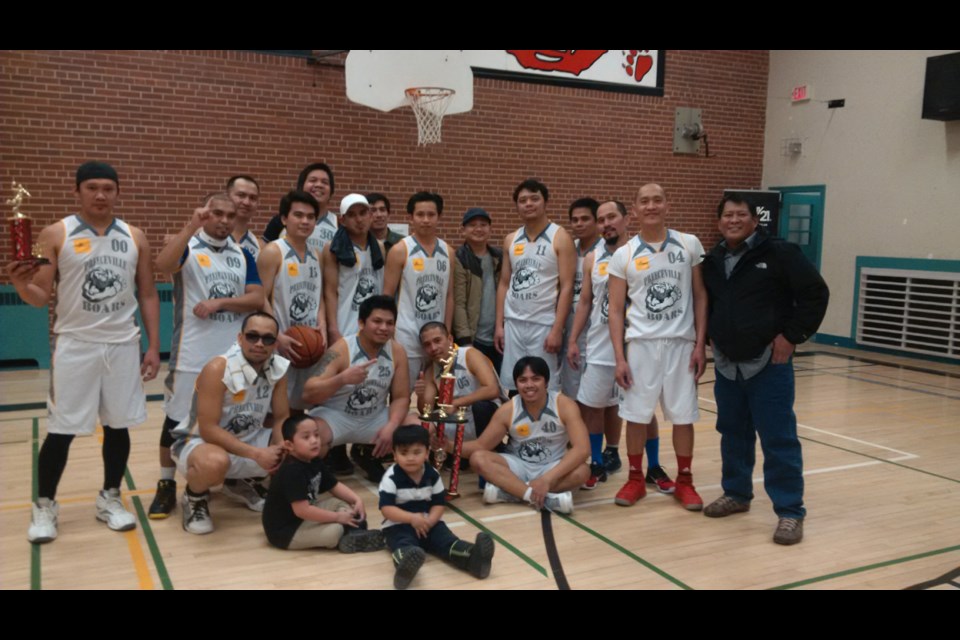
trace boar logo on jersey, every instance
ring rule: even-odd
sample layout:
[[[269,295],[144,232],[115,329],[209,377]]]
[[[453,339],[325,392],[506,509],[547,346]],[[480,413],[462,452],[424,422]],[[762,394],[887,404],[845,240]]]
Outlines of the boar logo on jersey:
[[[548,453],[541,441],[537,440],[522,442],[518,450],[518,454],[521,459],[527,462],[536,463],[542,463],[547,459]]]
[[[224,283],[216,283],[209,289],[208,296],[209,299],[218,299],[235,297],[235,293],[233,288],[230,284]]]
[[[369,411],[374,407],[378,395],[376,389],[368,387],[362,386],[355,389],[347,401],[347,413],[357,413]]]
[[[431,284],[425,284],[418,289],[415,302],[417,311],[422,312],[432,311],[437,305],[439,294],[439,289],[435,286]]]
[[[299,293],[294,296],[289,309],[289,315],[292,323],[301,323],[307,320],[309,313],[317,308],[317,302],[304,293]]]
[[[365,275],[364,275],[359,278],[354,296],[352,302],[353,306],[358,306],[365,300],[372,295],[376,293],[376,284],[374,280]]]
[[[601,304],[601,319],[603,323],[607,323],[609,316],[609,296],[608,292],[605,292]]]
[[[512,288],[513,292],[520,292],[535,286],[540,283],[540,277],[533,269],[526,267],[517,270],[513,277]]]
[[[645,301],[646,306],[649,311],[657,313],[661,312],[671,307],[677,303],[682,296],[680,289],[675,285],[663,282],[657,282],[651,286],[646,296]]]
[[[256,420],[250,415],[242,413],[233,417],[224,428],[227,431],[235,435],[243,434],[256,426]]]
[[[125,282],[119,274],[109,269],[101,267],[97,267],[87,272],[81,291],[83,298],[90,302],[101,302],[117,295],[125,288]]]

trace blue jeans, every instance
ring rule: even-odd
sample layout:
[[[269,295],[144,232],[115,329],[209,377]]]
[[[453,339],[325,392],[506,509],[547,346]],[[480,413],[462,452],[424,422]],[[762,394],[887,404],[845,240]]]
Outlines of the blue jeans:
[[[717,371],[715,385],[715,396],[718,408],[717,431],[721,434],[722,484],[724,494],[740,502],[749,502],[753,497],[752,475],[755,463],[756,437],[759,433],[764,460],[764,487],[779,517],[803,518],[806,513],[803,503],[802,451],[798,437],[796,417],[793,411],[794,395],[794,373],[792,362],[780,365],[769,364],[758,374],[748,380],[729,380]]]

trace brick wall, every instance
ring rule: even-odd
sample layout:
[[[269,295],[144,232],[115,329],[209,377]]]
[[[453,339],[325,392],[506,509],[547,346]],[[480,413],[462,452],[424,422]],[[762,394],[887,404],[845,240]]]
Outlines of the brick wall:
[[[664,98],[477,78],[474,111],[445,119],[442,145],[417,147],[414,117],[408,109],[383,114],[346,101],[342,57],[310,65],[302,59],[233,51],[47,52],[0,51],[0,194],[7,199],[11,177],[25,184],[34,195],[25,208],[41,226],[72,211],[75,166],[91,158],[114,163],[121,176],[120,216],[145,229],[156,250],[164,234],[178,230],[203,194],[221,188],[226,177],[239,172],[255,175],[262,184],[262,216],[253,225],[259,231],[304,164],[324,160],[335,169],[337,188],[332,202],[350,191],[383,191],[394,202],[394,221],[404,222],[403,205],[414,190],[438,190],[448,203],[441,232],[448,240],[459,241],[459,216],[469,206],[482,205],[494,215],[496,237],[518,226],[511,197],[513,186],[528,176],[540,177],[552,191],[549,209],[555,221],[565,220],[567,203],[582,195],[631,200],[641,182],[658,181],[668,190],[673,226],[698,234],[708,247],[717,239],[712,209],[724,187],[757,188],[761,183],[768,52],[667,51]],[[713,158],[673,155],[671,146],[675,107],[701,107]],[[0,241],[2,263],[10,259],[9,235],[5,226]]]

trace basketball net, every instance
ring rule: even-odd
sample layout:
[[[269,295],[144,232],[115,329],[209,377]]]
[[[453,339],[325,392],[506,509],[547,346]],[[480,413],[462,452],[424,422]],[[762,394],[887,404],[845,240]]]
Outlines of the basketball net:
[[[419,145],[435,144],[441,142],[441,130],[443,117],[452,100],[455,91],[451,89],[435,87],[416,87],[405,90],[407,100],[415,114],[418,128],[418,141]]]

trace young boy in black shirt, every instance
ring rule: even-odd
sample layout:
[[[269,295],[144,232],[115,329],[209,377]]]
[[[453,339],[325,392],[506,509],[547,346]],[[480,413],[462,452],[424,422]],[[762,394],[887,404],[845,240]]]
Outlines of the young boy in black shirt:
[[[281,427],[286,457],[272,481],[263,512],[263,526],[269,542],[280,549],[336,548],[345,553],[376,551],[385,548],[382,531],[366,529],[366,516],[363,502],[350,488],[339,482],[321,459],[321,444],[318,425],[310,416],[289,417]]]
[[[409,425],[397,428],[393,435],[393,450],[395,462],[385,473],[380,485],[380,509],[385,519],[383,532],[387,545],[392,552],[396,571],[394,579],[395,589],[406,589],[421,566],[428,551],[481,579],[489,576],[494,548],[493,539],[485,532],[478,533],[474,544],[462,541],[452,533],[442,520],[445,504],[445,490],[438,472],[428,464],[429,432],[421,426]]]

